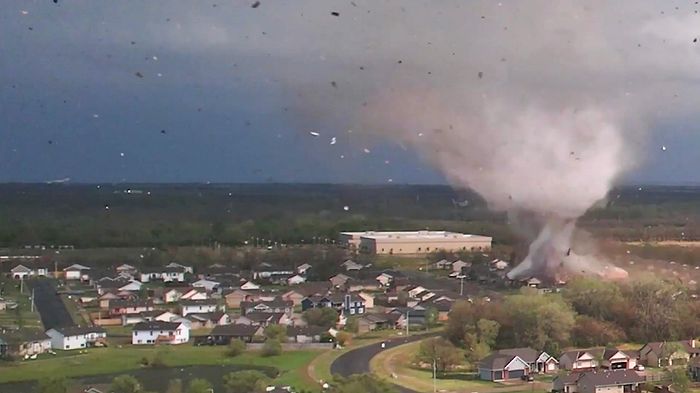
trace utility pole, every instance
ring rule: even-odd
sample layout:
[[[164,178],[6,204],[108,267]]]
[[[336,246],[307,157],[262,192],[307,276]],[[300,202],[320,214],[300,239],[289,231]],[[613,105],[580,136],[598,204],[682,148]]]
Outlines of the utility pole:
[[[406,336],[407,338],[410,334],[409,326],[410,322],[409,317],[409,311],[407,308],[406,315]]]
[[[31,301],[31,310],[32,314],[34,312],[35,302],[35,292],[34,288],[32,288]]]
[[[463,296],[463,289],[464,279],[464,275],[460,275],[460,296]]]

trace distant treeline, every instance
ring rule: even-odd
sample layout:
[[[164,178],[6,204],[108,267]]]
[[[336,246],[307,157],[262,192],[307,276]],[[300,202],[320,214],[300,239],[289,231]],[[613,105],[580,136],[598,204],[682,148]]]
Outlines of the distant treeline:
[[[473,192],[437,186],[288,185],[280,184],[252,185],[100,185],[74,185],[62,184],[44,185],[0,184],[0,247],[21,247],[27,245],[73,245],[80,248],[145,246],[152,247],[222,244],[232,246],[258,241],[288,243],[333,242],[340,230],[393,229],[443,229],[492,235],[496,243],[509,244],[516,240],[507,226],[505,214],[490,212],[484,201]],[[582,221],[583,225],[603,234],[626,240],[638,240],[646,237],[663,239],[692,238],[700,232],[695,227],[700,215],[700,188],[658,188],[632,188],[612,191],[607,207],[594,209]]]

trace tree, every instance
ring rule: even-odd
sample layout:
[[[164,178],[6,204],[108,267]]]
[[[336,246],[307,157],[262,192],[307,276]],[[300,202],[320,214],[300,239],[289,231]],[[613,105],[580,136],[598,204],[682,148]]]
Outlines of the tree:
[[[578,316],[574,327],[572,331],[572,340],[575,345],[579,347],[584,347],[605,346],[609,344],[615,344],[626,340],[626,334],[619,326],[612,322],[598,320],[588,316]]]
[[[263,345],[261,353],[264,356],[274,356],[282,354],[282,349],[280,341],[273,339],[267,339]]]
[[[642,342],[670,340],[674,338],[673,334],[681,330],[680,326],[685,323],[678,311],[681,305],[685,303],[685,293],[683,288],[676,284],[660,280],[655,276],[648,276],[629,283],[622,288],[623,295],[627,298],[629,303],[634,305],[633,309],[635,319],[628,332],[628,337],[633,340]]]
[[[247,370],[245,371],[232,372],[224,376],[223,380],[224,382],[224,388],[227,393],[254,392],[263,390],[270,380],[266,375],[259,371],[255,370]]]
[[[359,318],[357,316],[353,316],[348,318],[345,326],[345,330],[349,332],[356,333],[357,333],[359,328],[358,321]]]
[[[285,326],[281,325],[273,324],[274,325],[269,325],[264,329],[264,333],[265,337],[269,340],[276,340],[281,343],[281,342],[285,342],[287,337],[286,333],[287,331]]]
[[[336,342],[341,346],[346,346],[350,341],[352,337],[350,333],[342,331],[341,331],[336,334]]]
[[[331,384],[331,388],[326,391],[329,393],[398,393],[394,386],[370,374],[357,374],[347,378],[336,377]]]
[[[430,328],[436,326],[438,318],[438,310],[434,307],[430,306],[432,307],[427,307],[425,310],[425,326],[426,328]]]
[[[328,307],[324,307],[320,308],[312,308],[303,312],[302,314],[302,318],[308,325],[313,326],[317,326],[325,328],[329,328],[333,327],[336,323],[338,319],[338,313],[335,309]]]
[[[556,353],[563,346],[568,344],[575,320],[575,313],[560,295],[553,294],[543,295],[523,293],[509,296],[504,299],[502,309],[504,317],[500,320],[502,330],[501,335],[505,340],[505,345],[520,347],[528,346],[534,348],[541,348],[551,353]]]
[[[666,377],[671,383],[674,392],[679,393],[689,393],[690,380],[686,370],[683,366],[680,368],[673,368],[669,369],[666,373]]]
[[[449,341],[441,337],[434,337],[421,341],[420,348],[417,357],[419,361],[432,365],[435,364],[436,370],[441,373],[454,366],[460,363],[462,357],[459,350]]]
[[[246,346],[245,342],[240,339],[232,339],[229,345],[228,355],[233,357],[237,356],[241,354],[246,350]]]
[[[67,379],[62,377],[49,377],[39,381],[36,391],[38,393],[67,393],[68,389],[69,383]]]
[[[478,336],[479,342],[480,342],[490,347],[494,347],[499,331],[501,325],[497,322],[492,320],[484,319],[478,319],[476,329]]]
[[[194,378],[196,379],[191,380],[189,384],[188,383],[187,393],[211,393],[212,386],[207,380],[199,378]]]
[[[577,313],[591,317],[599,320],[612,321],[616,316],[614,305],[618,304],[623,301],[622,294],[618,285],[592,277],[580,276],[569,281],[564,292],[564,297],[572,306]]]
[[[128,375],[122,375],[114,378],[111,385],[110,384],[109,393],[140,393],[144,391],[137,379],[132,376]]]

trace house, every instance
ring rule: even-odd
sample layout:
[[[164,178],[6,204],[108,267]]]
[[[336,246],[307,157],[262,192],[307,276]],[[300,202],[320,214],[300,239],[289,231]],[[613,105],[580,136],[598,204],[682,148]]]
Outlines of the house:
[[[269,301],[264,300],[252,301],[244,301],[240,303],[241,313],[242,315],[246,315],[251,312],[276,313],[284,313],[291,317],[294,305],[292,301],[284,300],[280,297],[277,297]]]
[[[400,319],[397,323],[397,327],[401,328],[405,328],[407,323],[411,326],[421,326],[425,325],[426,309],[421,306],[410,307],[412,308],[404,307],[399,307],[391,309],[388,313],[395,314],[406,317]]]
[[[495,352],[478,362],[478,371],[480,379],[494,382],[499,381],[517,380],[530,373],[530,368],[527,362],[522,359],[519,356]]]
[[[206,300],[210,298],[205,288],[200,288],[196,287],[194,288],[190,288],[184,291],[179,300]]]
[[[357,319],[358,327],[358,332],[360,334],[382,329],[392,329],[396,328],[397,314],[366,314]]]
[[[341,263],[341,267],[345,268],[346,271],[357,271],[361,270],[364,266],[353,261],[349,259]]]
[[[695,340],[689,340],[677,342],[654,342],[644,345],[639,351],[639,356],[640,362],[646,366],[653,367],[659,367],[672,366],[675,364],[687,364],[691,358],[698,356],[700,351]]]
[[[239,308],[241,302],[246,301],[253,301],[259,299],[260,292],[256,291],[248,291],[240,289],[235,289],[223,295],[226,302],[227,307],[232,309]]]
[[[51,347],[51,339],[43,331],[26,329],[19,330],[0,333],[0,358],[7,358],[14,357],[14,358],[31,356],[45,353],[50,351]]]
[[[117,266],[115,270],[119,274],[124,273],[129,275],[132,276],[136,274],[137,270],[134,266],[127,264],[124,264]]]
[[[360,315],[365,313],[365,304],[363,298],[354,294],[348,294],[334,293],[336,294],[324,295],[316,295],[308,297],[302,301],[302,312],[312,308],[317,308],[330,307],[350,315]]]
[[[325,332],[324,329],[316,326],[306,326],[304,327],[287,325],[286,330],[287,342],[302,343],[317,343],[321,341],[321,335]]]
[[[296,268],[296,270],[297,274],[302,275],[306,275],[308,271],[312,266],[310,264],[306,263],[304,263]]]
[[[183,270],[186,274],[193,274],[193,268],[190,266],[183,265],[175,262],[171,262],[164,267],[169,268],[175,268]]]
[[[596,355],[593,351],[579,350],[575,350],[571,351],[568,351],[562,354],[559,359],[560,368],[571,371],[583,371],[595,369],[599,366]]]
[[[304,298],[314,295],[324,295],[329,293],[331,286],[329,282],[325,281],[310,282],[308,281],[298,285],[284,293],[281,296],[283,300],[289,300],[293,302],[294,306],[299,306]]]
[[[340,273],[330,278],[329,280],[332,286],[335,288],[343,287],[350,278],[350,277],[344,274]]]
[[[535,277],[531,277],[526,279],[521,280],[522,285],[525,286],[532,288],[539,288],[541,284],[542,286],[542,281],[539,279]]]
[[[415,285],[417,286],[411,286],[405,289],[409,297],[414,298],[416,297],[416,295],[427,290],[427,289],[419,285]]]
[[[538,351],[534,349],[526,347],[521,348],[505,349],[495,351],[504,355],[513,355],[517,356],[528,364],[529,369],[531,373],[554,373],[558,371],[559,362],[552,356],[543,351]]]
[[[509,267],[509,263],[505,261],[498,259],[494,259],[490,262],[491,266],[491,269],[496,270],[504,270]]]
[[[370,309],[374,308],[374,305],[375,295],[369,292],[360,292],[356,294],[359,297],[364,301],[364,305],[365,309]]]
[[[83,279],[83,273],[91,268],[80,264],[73,264],[63,269],[64,274],[66,280],[79,280]]]
[[[54,349],[67,350],[82,349],[93,346],[103,345],[106,338],[106,332],[100,327],[88,327],[72,326],[70,327],[60,327],[49,329],[46,333],[51,339],[51,347]]]
[[[265,327],[271,325],[292,325],[292,318],[287,314],[283,312],[276,312],[276,313],[254,311],[235,319],[235,323],[244,324],[249,324],[253,326],[261,326]]]
[[[594,351],[594,354],[598,356],[601,360],[601,367],[605,369],[610,369],[614,370],[619,369],[634,369],[637,365],[637,360],[636,356],[631,356],[626,352],[621,351],[615,348],[606,348]]]
[[[251,281],[248,281],[243,284],[240,287],[241,290],[259,290],[260,288],[260,286],[256,284]]]
[[[109,312],[110,316],[117,316],[137,314],[144,312],[152,311],[154,308],[153,302],[150,300],[127,300],[117,299],[109,302]]]
[[[179,301],[182,297],[184,293],[189,289],[187,288],[166,288],[162,293],[162,301],[165,303],[173,303]]]
[[[633,370],[622,369],[616,370],[603,370],[572,373],[556,377],[553,382],[553,392],[564,393],[641,393],[641,388],[646,380],[645,376],[639,374]]]
[[[220,285],[220,282],[208,279],[201,279],[191,283],[192,287],[199,288],[204,288],[206,291],[211,292],[215,291]]]
[[[393,279],[393,275],[390,274],[390,273],[384,272],[379,275],[376,278],[380,285],[384,287],[388,287],[391,283]]]
[[[288,286],[289,285],[297,285],[302,283],[306,281],[306,278],[298,274],[295,275],[290,277],[286,280]]]
[[[20,264],[12,268],[10,271],[12,278],[18,280],[23,280],[35,275],[35,271],[25,266]]]
[[[372,278],[364,279],[352,279],[352,278],[345,283],[345,288],[348,292],[369,291],[377,291],[381,289],[380,285],[376,279],[370,279]]]
[[[171,345],[187,343],[189,340],[189,335],[190,329],[184,323],[176,322],[151,321],[149,322],[142,322],[135,325],[132,332],[132,345],[164,344],[171,344]]]
[[[382,287],[387,287],[392,286],[396,287],[400,285],[405,285],[407,282],[406,277],[400,272],[396,271],[386,270],[377,276],[376,279]]]
[[[263,335],[263,327],[257,326],[238,324],[231,324],[227,325],[223,325],[215,326],[207,338],[213,345],[229,345],[232,339],[238,339],[248,343],[253,341],[253,337]]]
[[[129,291],[136,292],[140,291],[142,287],[142,283],[138,281],[134,280],[132,280],[117,288],[119,292],[120,291]]]
[[[185,274],[186,272],[184,267],[172,266],[168,266],[164,267],[161,275],[161,279],[165,282],[185,282]]]
[[[210,328],[220,325],[226,325],[231,323],[230,316],[222,311],[217,311],[210,313],[196,313],[188,314],[187,318],[191,323],[190,327],[193,329]]]
[[[434,265],[436,269],[440,269],[445,270],[450,269],[452,265],[453,264],[445,259],[440,259],[442,260],[437,261]]]
[[[471,263],[466,262],[461,260],[456,260],[458,261],[454,261],[451,265],[452,269],[453,272],[457,272],[460,273],[466,268],[471,267]]]
[[[213,313],[219,309],[216,299],[209,299],[205,300],[180,300],[181,311],[181,315],[184,317],[189,314],[198,313]]]

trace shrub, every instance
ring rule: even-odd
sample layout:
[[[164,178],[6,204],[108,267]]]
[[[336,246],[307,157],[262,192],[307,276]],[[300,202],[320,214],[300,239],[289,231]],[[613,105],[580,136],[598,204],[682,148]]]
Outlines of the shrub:
[[[228,355],[233,357],[237,356],[241,354],[245,351],[246,347],[246,343],[239,339],[233,339],[230,344],[229,347]]]
[[[282,354],[282,348],[281,344],[278,340],[272,339],[268,339],[264,344],[261,352],[262,356],[274,356]]]
[[[337,333],[336,338],[337,343],[342,346],[345,346],[350,343],[352,336],[350,333],[342,331],[341,331]]]

